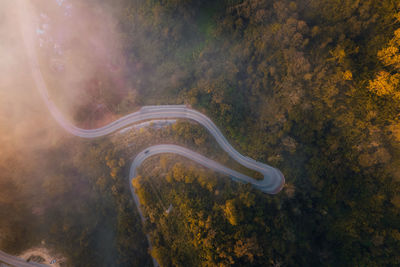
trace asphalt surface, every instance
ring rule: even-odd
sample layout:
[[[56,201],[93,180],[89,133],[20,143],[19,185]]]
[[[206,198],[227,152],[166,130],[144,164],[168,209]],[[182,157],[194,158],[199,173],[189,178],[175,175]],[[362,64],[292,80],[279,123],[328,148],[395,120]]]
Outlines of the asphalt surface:
[[[135,124],[142,121],[160,119],[186,119],[195,121],[205,127],[216,140],[223,150],[239,163],[248,168],[254,170],[263,174],[264,180],[257,180],[226,167],[206,157],[195,152],[180,146],[169,144],[156,145],[148,148],[139,153],[132,163],[129,178],[135,178],[137,175],[137,167],[147,158],[157,154],[166,153],[172,153],[181,155],[195,161],[204,166],[229,176],[232,179],[239,182],[250,183],[256,188],[268,194],[277,194],[282,188],[285,181],[284,177],[279,170],[266,164],[254,160],[241,154],[233,148],[215,124],[205,115],[184,105],[172,105],[150,106],[142,107],[139,111],[126,115],[115,121],[102,127],[94,129],[86,129],[78,128],[68,121],[63,116],[51,99],[39,65],[38,57],[37,59],[34,30],[29,26],[33,24],[32,11],[27,0],[18,0],[21,24],[21,32],[35,83],[38,90],[45,104],[55,120],[67,131],[76,136],[84,138],[96,138],[108,135],[130,125]],[[130,182],[131,192],[140,214],[142,221],[145,221],[140,208],[140,202]],[[154,258],[153,260],[154,265],[158,265]]]
[[[48,267],[50,266],[46,265],[30,262],[26,262],[25,260],[19,258],[0,251],[0,260],[9,265],[17,267]]]
[[[279,183],[277,188],[275,182],[271,182],[271,176],[276,177],[278,181],[285,181],[280,171],[267,165],[254,161],[249,162],[250,158],[245,158],[247,166],[248,167],[263,173],[265,178],[262,180],[257,180],[241,173],[224,166],[219,163],[193,151],[183,147],[171,144],[162,144],[149,147],[139,153],[135,158],[131,166],[130,173],[130,178],[135,178],[137,175],[137,168],[141,165],[143,161],[150,157],[158,154],[169,153],[177,154],[190,159],[204,166],[226,175],[236,181],[244,183],[251,183],[255,188],[268,193],[274,193],[279,192],[282,186],[281,182]],[[271,189],[271,184],[272,186],[272,192]]]
[[[241,154],[233,148],[218,128],[207,116],[184,105],[170,105],[148,106],[142,107],[139,111],[129,114],[102,127],[94,129],[84,129],[76,127],[66,119],[53,102],[48,92],[47,85],[43,77],[35,49],[35,35],[31,25],[34,25],[28,1],[18,0],[19,5],[21,25],[21,31],[33,77],[37,88],[45,104],[55,120],[67,131],[76,136],[87,138],[95,138],[105,136],[110,134],[130,125],[135,124],[141,121],[160,119],[175,119],[179,118],[193,120],[205,127],[216,140],[223,150],[225,150],[231,157],[244,166],[264,174],[264,178],[261,182],[243,175],[234,177],[244,182],[250,183],[259,189],[266,193],[272,194],[277,193],[281,190],[284,184],[284,177],[279,170],[268,165],[254,160]],[[216,171],[226,172],[226,167],[217,169]]]

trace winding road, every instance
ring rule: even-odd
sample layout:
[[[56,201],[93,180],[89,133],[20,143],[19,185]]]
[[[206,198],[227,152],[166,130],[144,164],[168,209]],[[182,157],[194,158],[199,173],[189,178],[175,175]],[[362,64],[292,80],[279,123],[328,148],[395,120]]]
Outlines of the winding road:
[[[206,157],[186,148],[171,144],[164,144],[152,146],[144,150],[137,155],[131,165],[129,177],[131,179],[137,178],[137,169],[142,163],[146,159],[157,154],[166,153],[178,154],[188,158],[204,166],[229,176],[233,180],[244,183],[249,183],[256,188],[268,194],[277,194],[282,188],[285,181],[284,177],[279,170],[266,164],[254,160],[241,154],[233,148],[218,128],[207,116],[184,105],[143,106],[139,111],[127,115],[109,124],[99,128],[93,129],[85,129],[79,128],[67,121],[52,101],[48,93],[46,82],[45,82],[39,65],[39,61],[35,49],[35,37],[32,29],[33,21],[31,8],[27,0],[18,0],[18,8],[19,8],[21,31],[34,81],[39,92],[45,104],[57,123],[70,133],[76,136],[84,138],[95,138],[108,135],[130,125],[137,123],[141,121],[160,119],[186,119],[195,121],[205,127],[216,140],[223,150],[239,163],[248,168],[263,174],[264,180],[257,180],[222,165]],[[132,185],[131,181],[129,181],[131,192],[140,215],[143,222],[145,219],[142,214],[139,200]],[[7,262],[6,254],[2,252],[0,255],[0,260]],[[154,258],[153,259],[153,264],[158,265]],[[150,239],[148,241],[151,249]]]
[[[45,265],[37,263],[31,262],[27,262],[23,259],[7,254],[1,251],[0,252],[0,266],[2,262],[6,263],[7,265],[19,267],[48,267],[48,265]]]

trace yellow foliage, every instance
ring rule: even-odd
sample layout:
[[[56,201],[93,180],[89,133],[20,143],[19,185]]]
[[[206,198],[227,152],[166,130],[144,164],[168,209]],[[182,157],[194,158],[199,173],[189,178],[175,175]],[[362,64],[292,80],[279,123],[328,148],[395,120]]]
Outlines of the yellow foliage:
[[[346,70],[343,74],[344,81],[345,80],[351,80],[353,79],[352,72],[350,70]]]
[[[172,170],[174,179],[179,182],[181,182],[185,180],[185,175],[183,165],[180,163],[176,163],[178,164],[175,164]]]
[[[305,74],[303,78],[304,78],[304,80],[308,81],[312,79],[312,74],[310,73],[306,73],[308,74]]]
[[[139,176],[135,177],[134,176],[131,182],[133,187],[137,189],[140,189],[141,187],[141,185],[139,181],[141,177]]]
[[[334,60],[338,62],[339,63],[343,63],[346,56],[346,53],[344,49],[339,46],[334,49],[335,50],[330,51],[330,53],[332,56],[333,57],[329,60]]]
[[[382,62],[384,65],[388,66],[392,66],[398,69],[400,68],[400,59],[399,48],[395,46],[389,46],[385,48],[384,48],[378,52],[378,57]]]
[[[297,8],[297,4],[296,3],[292,1],[292,2],[289,3],[289,8],[293,11],[295,11]]]
[[[278,23],[275,23],[271,25],[270,28],[270,32],[275,33],[277,32],[281,29],[282,25]]]
[[[388,46],[382,49],[378,52],[378,57],[382,62],[385,66],[389,66],[393,67],[398,70],[400,70],[400,55],[399,51],[400,43],[400,29],[397,29],[394,33],[394,38],[389,41]]]
[[[121,168],[112,168],[110,174],[113,179],[116,179],[118,173],[120,169]]]
[[[227,200],[225,204],[224,211],[226,219],[228,220],[231,225],[238,225],[242,219],[241,213],[240,213],[235,204],[235,200]]]
[[[397,12],[394,16],[397,21],[400,22],[400,11],[398,14]]]
[[[160,159],[160,164],[163,169],[166,170],[168,165],[168,158],[165,156],[161,156]]]
[[[400,70],[400,28],[394,32],[394,37],[389,41],[388,46],[382,49],[378,53],[378,58],[386,67],[390,67],[391,71],[396,71],[396,73],[392,74],[387,71],[380,71],[374,80],[369,82],[369,90],[375,93],[379,96],[390,95],[395,99],[400,100],[400,92],[399,88],[400,82],[400,74],[398,73]],[[394,16],[399,20],[400,18],[400,13],[398,13]]]
[[[249,261],[252,262],[254,261],[254,257],[256,256],[260,256],[262,255],[262,251],[255,236],[251,237],[253,238],[247,238],[243,241],[244,240],[238,240],[235,245],[234,248],[235,255],[240,258],[246,256]]]
[[[173,179],[171,175],[172,174],[167,174],[166,176],[166,180],[168,183],[172,183]]]
[[[122,158],[120,158],[118,164],[119,167],[123,167],[125,164],[125,160]]]
[[[400,79],[400,75],[398,74],[391,75],[391,74],[385,71],[380,71],[382,72],[379,72],[375,79],[369,82],[369,90],[380,96],[395,94],[397,95],[397,92],[395,92],[399,85]]]
[[[193,183],[193,182],[195,179],[196,178],[192,175],[190,174],[184,177],[184,179],[185,183],[189,183],[189,184]]]
[[[400,142],[400,125],[399,123],[395,123],[391,125],[390,124],[389,129],[392,133],[393,138],[397,141]]]
[[[390,43],[391,45],[395,45],[399,46],[400,44],[400,29],[397,29],[394,33],[394,37],[391,41]]]

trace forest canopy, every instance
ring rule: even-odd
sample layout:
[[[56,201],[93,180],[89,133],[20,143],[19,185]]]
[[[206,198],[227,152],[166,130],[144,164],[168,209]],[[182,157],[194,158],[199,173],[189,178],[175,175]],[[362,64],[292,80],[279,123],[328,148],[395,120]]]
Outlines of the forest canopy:
[[[105,5],[115,18],[123,58],[114,59],[116,78],[104,72],[96,73],[84,83],[88,101],[79,100],[73,118],[78,125],[90,127],[135,111],[141,106],[159,104],[185,104],[209,116],[238,151],[242,154],[280,169],[285,176],[286,185],[278,195],[269,195],[206,169],[181,157],[166,154],[145,160],[133,185],[142,204],[146,222],[142,226],[130,192],[127,177],[132,158],[146,147],[161,143],[180,144],[248,175],[257,175],[231,161],[204,128],[192,122],[178,121],[159,129],[154,127],[134,128],[92,141],[63,138],[48,147],[25,153],[33,162],[24,166],[18,152],[0,156],[0,249],[15,254],[44,240],[66,256],[71,266],[151,266],[151,256],[164,266],[400,266],[400,2],[393,0],[136,0],[89,0],[86,5]],[[115,80],[122,81],[118,92],[112,90]],[[145,233],[149,235],[152,249],[148,251]],[[123,66],[127,70],[124,76],[118,70]],[[34,166],[44,166],[41,172]]]
[[[204,174],[173,160],[168,170],[148,172],[136,184],[138,192],[153,191],[145,180],[159,180],[158,193],[166,204],[175,207],[171,214],[166,215],[154,194],[142,195],[150,221],[147,228],[152,237],[153,255],[163,266],[316,266],[391,266],[400,264],[399,213],[400,69],[399,64],[400,4],[395,1],[331,1],[274,1],[250,0],[246,1],[163,1],[150,1],[138,6],[127,0],[131,8],[125,12],[130,19],[123,22],[123,26],[138,34],[146,30],[158,57],[148,57],[144,47],[127,38],[133,62],[139,62],[154,75],[142,88],[157,88],[157,94],[165,94],[169,103],[186,103],[208,114],[242,153],[280,168],[285,175],[287,183],[282,193],[276,196],[267,196],[242,185],[232,185],[223,176],[216,179],[224,181],[208,187],[203,180],[216,174]],[[151,97],[155,92],[149,91],[150,98],[143,98],[143,103],[159,103]],[[147,27],[135,27],[139,22]],[[165,85],[158,87],[161,80]]]

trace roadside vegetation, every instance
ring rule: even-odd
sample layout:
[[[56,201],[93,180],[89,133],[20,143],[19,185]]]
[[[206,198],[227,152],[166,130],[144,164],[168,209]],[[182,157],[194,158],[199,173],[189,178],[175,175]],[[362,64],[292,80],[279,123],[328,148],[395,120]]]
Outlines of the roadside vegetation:
[[[145,128],[92,141],[66,139],[43,151],[36,151],[31,163],[23,165],[19,155],[0,156],[0,221],[0,250],[16,253],[44,240],[64,255],[68,255],[70,266],[149,266],[151,262],[144,233],[150,234],[153,249],[150,254],[165,266],[400,266],[400,99],[400,3],[390,0],[302,0],[223,0],[219,1],[171,0],[155,0],[147,1],[118,0],[107,3],[118,18],[127,67],[131,72],[125,84],[128,89],[116,97],[113,93],[101,93],[113,89],[103,74],[87,82],[96,102],[82,103],[73,116],[78,124],[89,127],[96,125],[93,120],[102,122],[134,111],[144,104],[187,104],[209,116],[240,153],[279,168],[286,177],[286,186],[278,195],[266,195],[247,185],[240,184],[180,157],[167,154],[151,158],[144,163],[134,184],[148,219],[143,228],[129,191],[127,176],[133,156],[150,145],[165,143],[179,144],[250,175],[257,175],[231,162],[205,130],[196,124],[184,120],[161,129]],[[107,107],[107,111],[87,115],[94,105]],[[43,166],[43,172],[35,171],[37,166]]]
[[[219,6],[210,1],[150,1],[136,9],[134,2],[127,1],[126,18],[121,24],[133,33],[127,36],[130,60],[143,67],[142,76],[145,83],[137,86],[144,104],[167,103],[186,103],[210,116],[239,151],[246,155],[280,168],[285,175],[287,184],[282,193],[276,196],[263,195],[237,184],[225,194],[215,194],[219,185],[212,190],[199,186],[198,177],[215,177],[210,173],[206,175],[176,161],[169,170],[149,170],[143,173],[138,186],[138,193],[152,192],[146,181],[162,177],[164,182],[157,189],[162,198],[174,204],[173,216],[165,215],[155,194],[144,196],[150,220],[148,228],[154,245],[153,255],[166,266],[223,266],[314,265],[347,266],[387,266],[400,264],[398,253],[400,247],[399,194],[399,116],[400,112],[399,91],[399,49],[400,7],[396,1],[270,1],[255,0],[251,1],[220,1]],[[145,32],[153,47],[145,46],[128,37],[141,35]],[[246,200],[239,196],[245,192],[251,194],[254,204],[246,206]],[[187,47],[196,48],[188,53],[183,53]],[[229,219],[230,213],[242,219]],[[149,57],[151,51],[158,53],[153,57]],[[165,97],[155,98],[159,93]]]

